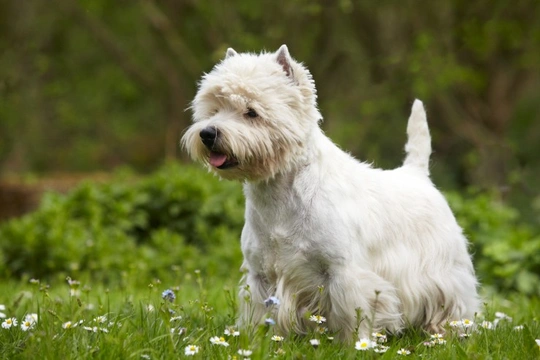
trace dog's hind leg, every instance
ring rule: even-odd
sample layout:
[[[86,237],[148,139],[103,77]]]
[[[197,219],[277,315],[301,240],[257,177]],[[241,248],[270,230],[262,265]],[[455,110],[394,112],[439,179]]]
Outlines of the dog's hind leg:
[[[400,301],[393,286],[375,273],[358,268],[354,269],[347,267],[333,273],[328,284],[328,294],[331,304],[331,309],[328,315],[328,325],[330,330],[338,332],[338,337],[344,341],[353,339],[352,335],[357,329],[359,338],[368,337],[372,331],[386,330],[393,333],[399,332],[403,326],[402,316],[400,310]]]

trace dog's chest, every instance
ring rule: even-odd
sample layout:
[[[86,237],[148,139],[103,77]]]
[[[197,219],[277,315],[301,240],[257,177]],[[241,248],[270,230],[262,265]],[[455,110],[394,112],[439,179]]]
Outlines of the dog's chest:
[[[246,226],[248,230],[243,239],[243,251],[250,268],[263,275],[271,282],[275,282],[278,278],[290,276],[302,268],[302,274],[294,275],[312,276],[316,273],[326,273],[329,254],[324,241],[324,234],[320,230],[320,223],[316,221],[316,213],[306,205],[302,198],[286,193],[278,198],[268,199],[272,201],[251,203],[246,218]]]

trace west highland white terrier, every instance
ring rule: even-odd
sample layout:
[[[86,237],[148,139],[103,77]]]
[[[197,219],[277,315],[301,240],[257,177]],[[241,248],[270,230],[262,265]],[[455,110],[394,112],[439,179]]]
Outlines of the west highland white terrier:
[[[431,141],[423,104],[418,99],[414,102],[407,128],[406,157],[403,166],[393,170],[376,169],[340,150],[320,129],[321,115],[317,108],[315,83],[306,67],[292,59],[284,44],[276,53],[240,53],[228,48],[225,58],[203,77],[192,105],[194,123],[183,136],[182,143],[194,160],[201,162],[221,178],[242,181],[246,199],[245,222],[241,237],[241,246],[244,257],[240,290],[240,324],[246,326],[260,324],[270,315],[275,319],[277,330],[284,334],[289,332],[306,333],[316,324],[309,320],[310,314],[325,317],[327,329],[343,340],[351,341],[357,336],[366,338],[372,330],[396,333],[409,326],[420,327],[430,332],[441,332],[446,321],[473,317],[478,308],[477,282],[464,235],[445,199],[430,180],[428,164],[431,151]],[[265,299],[279,299],[279,306],[265,307]]]

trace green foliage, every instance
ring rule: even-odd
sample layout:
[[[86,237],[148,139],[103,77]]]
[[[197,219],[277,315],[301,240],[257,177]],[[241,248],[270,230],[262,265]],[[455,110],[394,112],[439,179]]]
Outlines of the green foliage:
[[[222,182],[200,170],[191,167],[172,164],[164,167],[153,175],[141,180],[120,180],[106,184],[84,184],[66,196],[48,193],[38,211],[22,218],[13,220],[0,228],[0,248],[4,258],[5,273],[20,276],[24,274],[36,277],[42,277],[56,273],[76,273],[80,271],[91,271],[94,276],[108,280],[119,277],[124,270],[134,268],[147,273],[159,273],[172,267],[184,270],[192,270],[198,266],[204,266],[209,273],[226,272],[239,267],[239,236],[242,223],[243,207],[242,197],[239,185],[231,182]]]
[[[530,295],[540,295],[540,235],[538,231],[520,220],[518,211],[502,203],[492,194],[486,193],[474,194],[471,190],[464,198],[456,193],[448,193],[447,197],[458,219],[472,245],[475,266],[482,284],[494,286],[497,290],[515,290]]]
[[[161,277],[165,271],[190,271],[200,268],[209,274],[218,275],[233,272],[239,277],[240,253],[239,239],[243,220],[243,199],[239,184],[218,179],[196,167],[170,164],[144,179],[120,178],[107,184],[83,184],[67,195],[48,194],[37,211],[24,217],[10,221],[0,227],[0,248],[3,258],[0,271],[8,275],[40,277],[55,275],[63,276],[90,272],[92,277],[108,281],[121,279],[129,270]],[[464,196],[454,193],[446,194],[471,244],[476,269],[482,285],[505,291],[517,291],[530,295],[540,295],[540,237],[538,230],[521,221],[516,210],[498,200],[494,194],[469,192]]]

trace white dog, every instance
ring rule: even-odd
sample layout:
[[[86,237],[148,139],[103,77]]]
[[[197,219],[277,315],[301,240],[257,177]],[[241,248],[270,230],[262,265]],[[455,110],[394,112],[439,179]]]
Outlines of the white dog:
[[[247,326],[260,323],[269,313],[263,301],[272,295],[280,299],[280,306],[271,308],[278,330],[285,334],[289,332],[306,333],[313,324],[308,320],[309,314],[326,317],[328,329],[344,340],[353,340],[355,336],[367,336],[371,330],[384,330],[395,333],[408,326],[418,326],[432,332],[440,332],[448,319],[473,318],[478,307],[477,282],[464,235],[443,196],[430,181],[428,166],[431,151],[430,136],[422,103],[418,99],[414,102],[407,130],[406,158],[402,167],[392,170],[373,169],[369,164],[360,162],[338,148],[319,128],[320,114],[317,108],[315,86],[309,71],[290,57],[287,47],[283,45],[276,53],[240,54],[229,48],[224,60],[203,77],[192,105],[194,124],[186,131],[182,141],[189,154],[222,178],[243,181],[246,200],[245,224],[241,238],[244,274],[240,289],[240,323]]]

